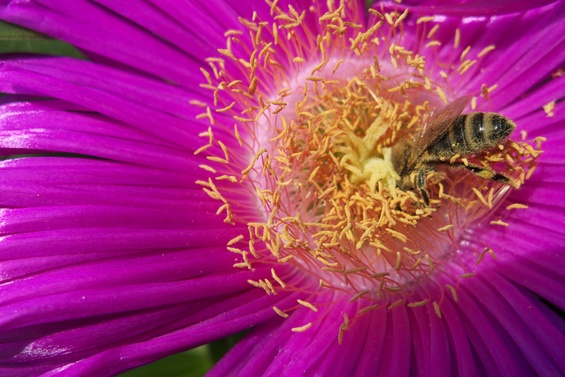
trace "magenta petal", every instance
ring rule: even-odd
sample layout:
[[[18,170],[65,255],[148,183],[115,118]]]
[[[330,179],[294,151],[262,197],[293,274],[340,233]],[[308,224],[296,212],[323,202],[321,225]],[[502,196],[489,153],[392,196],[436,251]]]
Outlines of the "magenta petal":
[[[225,271],[230,261],[224,258],[200,271],[214,276],[200,276],[189,270],[182,272],[172,266],[162,266],[168,262],[161,262],[147,281],[142,281],[142,276],[135,277],[134,265],[148,267],[142,256],[139,262],[135,263],[128,272],[126,268],[116,269],[116,273],[123,272],[124,276],[109,276],[102,273],[106,267],[114,267],[112,263],[102,262],[87,263],[77,268],[65,267],[49,272],[12,282],[14,286],[3,295],[4,305],[1,311],[2,315],[1,326],[7,331],[34,325],[40,325],[52,322],[52,318],[56,318],[60,321],[80,319],[113,314],[117,316],[129,311],[140,312],[166,306],[180,305],[201,300],[214,298],[221,301],[225,298],[249,289],[248,278],[268,276],[269,271],[264,271],[254,274],[250,272],[236,274]],[[158,274],[169,274],[178,281],[155,281]],[[60,277],[66,274],[73,282],[66,285]],[[37,308],[41,308],[43,317],[38,317]],[[33,287],[39,284],[42,289],[34,291]],[[230,284],[228,289],[221,284]],[[177,255],[171,254],[169,261]],[[209,259],[213,257],[215,253],[210,253]],[[91,271],[93,275],[83,276]],[[122,264],[128,259],[119,260]],[[98,279],[94,274],[101,275]]]
[[[452,354],[455,358],[456,366],[453,364],[453,374],[455,374],[455,367],[459,376],[464,377],[470,377],[480,375],[479,371],[481,364],[477,358],[471,342],[467,334],[468,329],[463,319],[459,316],[457,304],[454,304],[451,300],[447,300],[442,308],[442,312],[445,313],[445,319],[447,323],[447,330],[450,334]]]
[[[195,124],[159,111],[155,111],[138,103],[133,102],[109,92],[102,91],[95,87],[90,87],[84,75],[73,82],[58,74],[63,74],[63,70],[58,70],[54,76],[26,70],[25,66],[20,68],[20,62],[6,61],[2,63],[3,67],[0,76],[4,82],[10,82],[10,87],[0,86],[0,90],[12,91],[15,84],[18,88],[27,88],[32,93],[59,98],[99,112],[118,120],[131,124],[137,124],[144,131],[154,135],[158,138],[162,138],[158,131],[163,124],[169,125],[168,138],[178,143],[185,142],[202,145],[202,141],[185,131]],[[202,127],[198,132],[206,129]]]
[[[314,312],[309,309],[301,308],[293,313],[289,318],[283,321],[277,320],[254,329],[225,356],[210,372],[210,376],[223,376],[227,375],[240,376],[259,376],[270,375],[293,376],[315,371],[320,359],[324,357],[324,351],[333,346],[337,336],[335,332],[325,331],[324,323],[318,323],[312,328],[313,332],[292,332],[290,328],[303,326],[316,317]],[[343,319],[332,316],[326,320],[332,324],[337,324]],[[302,351],[299,356],[293,351],[299,343]]]
[[[410,369],[410,351],[411,337],[407,309],[400,305],[397,312],[392,315],[390,324],[387,328],[387,333],[385,339],[387,346],[384,350],[382,363],[380,368],[384,375],[396,374],[399,376],[408,376]]]
[[[3,173],[0,177],[0,184],[6,193],[0,200],[4,206],[11,207],[58,205],[104,204],[108,205],[163,208],[176,208],[182,210],[183,202],[194,202],[203,201],[202,208],[217,208],[217,203],[207,203],[203,200],[209,197],[194,182],[197,176],[129,165],[112,162],[81,158],[43,157],[41,158],[22,158],[5,161],[0,163]],[[145,189],[149,182],[158,182],[149,190]]]
[[[126,19],[102,7],[80,0],[71,4],[45,3],[41,5],[34,2],[21,3],[13,1],[0,9],[0,17],[7,21],[19,24],[69,42],[87,51],[91,51],[100,55],[108,57],[159,77],[177,82],[182,85],[189,86],[196,78],[200,78],[198,70],[200,63],[187,54],[171,47],[167,42],[158,38],[146,29],[133,25]],[[201,58],[211,55],[209,53],[199,56]],[[168,64],[172,61],[178,62],[178,64]]]
[[[61,376],[111,375],[145,362],[178,352],[190,347],[194,347],[245,329],[273,316],[271,307],[276,300],[284,301],[286,299],[267,296],[256,290],[252,290],[234,297],[228,298],[221,302],[200,303],[197,307],[200,311],[188,317],[194,323],[190,327],[182,314],[190,310],[190,306],[176,308],[174,313],[169,309],[162,310],[162,317],[151,320],[151,315],[136,315],[136,321],[127,318],[115,328],[127,331],[124,336],[138,337],[123,343],[123,338],[107,339],[113,342],[104,344],[104,338],[100,336],[103,330],[112,332],[109,325],[88,327],[54,337],[46,336],[30,346],[26,351],[31,356],[40,349],[57,351],[57,342],[62,340],[65,345],[64,336],[73,337],[73,342],[90,353],[94,339],[102,342],[99,353],[76,362],[70,363],[61,370],[51,372]],[[52,352],[47,352],[43,362],[32,365],[23,356],[24,367],[21,372],[31,376],[49,370],[53,364],[49,357]],[[149,338],[148,325],[152,324],[158,334],[163,323],[168,323],[165,327],[166,335]],[[64,355],[58,358],[58,363],[65,359]],[[130,329],[124,326],[128,322]],[[139,334],[131,333],[135,329]],[[53,325],[50,329],[57,329]]]
[[[206,12],[206,7],[196,4],[169,1],[147,2],[139,2],[133,7],[129,1],[97,0],[96,2],[132,23],[136,24],[157,36],[162,40],[172,43],[186,54],[190,56],[197,52],[199,57],[204,57],[214,54],[213,46],[223,45],[224,40],[218,30],[226,29],[226,25],[218,24],[213,21],[228,22],[234,19],[233,15],[223,16],[217,12]],[[231,23],[229,28],[236,28],[237,24]],[[187,19],[191,19],[192,23],[186,23]],[[218,7],[217,11],[221,10],[225,7]],[[77,13],[70,11],[73,15]],[[214,18],[205,16],[216,16]]]
[[[413,362],[416,370],[425,370],[430,371],[430,375],[449,375],[452,368],[452,360],[459,355],[451,355],[445,327],[444,325],[431,308],[422,308],[414,310],[410,316],[413,339],[413,353],[415,353],[415,359]]]
[[[358,331],[362,331],[366,333],[367,337],[360,357],[358,361],[353,375],[370,375],[379,370],[379,366],[383,361],[382,355],[386,346],[389,346],[386,342],[385,336],[373,336],[370,334],[386,334],[387,328],[390,327],[390,318],[385,311],[377,311],[360,323]],[[354,342],[355,338],[350,341]],[[366,327],[362,326],[366,323]]]
[[[526,255],[516,257],[513,262],[500,268],[500,273],[510,280],[534,293],[542,299],[546,300],[551,303],[562,311],[565,310],[565,299],[561,292],[565,289],[563,279],[559,272],[559,268],[565,268],[565,263],[560,256],[562,248],[550,253],[542,259]]]
[[[508,312],[517,316],[506,323],[514,325],[513,339],[521,344],[522,349],[540,375],[558,374],[565,369],[565,362],[560,351],[565,348],[565,338],[553,336],[560,333],[564,335],[562,323],[557,322],[557,326],[553,321],[557,320],[557,315],[552,316],[544,311],[545,305],[533,294],[513,285],[507,280],[493,275],[489,281],[495,286],[502,296],[506,298],[509,305]],[[530,323],[536,323],[535,329],[526,325]],[[522,311],[521,307],[530,307],[530,311]],[[553,366],[547,359],[553,359]],[[507,300],[510,296],[513,300]]]
[[[500,109],[516,99],[555,70],[559,67],[565,57],[562,46],[563,38],[559,37],[554,39],[548,44],[546,40],[547,33],[553,33],[563,36],[565,29],[559,15],[563,13],[563,4],[559,2],[553,7],[523,15],[522,20],[513,15],[503,16],[501,20],[504,24],[505,19],[512,21],[507,26],[517,29],[511,34],[507,34],[509,30],[498,30],[496,24],[485,30],[488,33],[501,40],[495,40],[496,49],[485,57],[481,74],[473,76],[464,88],[477,87],[484,83],[488,86],[498,84],[499,95],[493,97],[492,109]],[[484,48],[489,45],[489,38],[483,37],[484,42],[476,47]],[[540,52],[537,47],[542,43],[545,48]],[[516,25],[523,25],[519,29]]]
[[[483,328],[484,332],[492,337],[496,334],[500,337],[509,339],[505,343],[506,349],[514,354],[494,356],[506,367],[511,363],[517,366],[521,365],[521,370],[516,370],[516,375],[559,375],[564,369],[563,360],[559,356],[556,360],[554,355],[546,353],[543,348],[556,346],[556,350],[560,348],[559,344],[551,343],[540,343],[540,337],[551,337],[556,328],[545,323],[538,327],[536,322],[523,321],[518,317],[519,313],[509,306],[509,302],[517,304],[523,295],[521,292],[510,293],[510,291],[506,291],[507,295],[503,295],[503,291],[494,290],[489,283],[483,282],[473,285],[473,295],[487,306],[490,316],[495,314],[500,327],[491,331]],[[536,323],[535,331],[539,334],[536,338],[530,323]],[[523,361],[518,363],[517,358],[521,353]],[[529,301],[528,305],[535,307],[535,301]],[[493,282],[501,282],[492,274]],[[531,321],[536,315],[531,313]]]
[[[509,13],[522,12],[555,2],[555,0],[538,0],[534,1],[528,0],[499,0],[493,1],[487,0],[455,1],[435,0],[423,2],[410,0],[402,3],[408,5],[414,4],[415,6],[409,8],[414,12],[426,14],[440,14],[454,16],[489,16],[495,14],[505,14]],[[394,4],[391,0],[390,4]]]
[[[559,118],[549,120],[547,114],[543,111],[542,107],[550,102],[565,98],[565,77],[559,77],[550,81],[546,84],[537,88],[522,99],[517,100],[504,109],[504,113],[516,120],[517,122],[530,125],[534,127],[538,125],[544,125],[549,121],[558,121]],[[559,105],[555,112],[558,117],[563,117],[563,110]],[[532,117],[534,112],[537,112],[536,117]],[[522,118],[525,121],[521,122]]]
[[[250,131],[246,101],[222,110],[225,86],[215,94],[202,85],[206,80],[200,68],[210,69],[208,58],[220,56],[219,48],[226,48],[226,34],[244,32],[232,46],[237,57],[248,59],[254,41],[239,16],[283,23],[267,2],[240,1],[106,0],[59,2],[46,0],[0,0],[0,18],[68,41],[83,51],[90,61],[60,57],[4,56],[0,63],[0,90],[9,94],[0,100],[0,286],[0,376],[108,376],[241,331],[249,332],[211,371],[210,376],[498,376],[565,375],[564,277],[565,170],[564,163],[565,92],[562,77],[565,60],[564,3],[546,0],[383,1],[375,3],[375,9],[410,9],[398,35],[386,18],[382,26],[391,35],[368,43],[398,42],[424,57],[430,81],[446,85],[448,97],[480,92],[481,85],[498,85],[490,100],[479,98],[478,109],[500,111],[514,120],[527,137],[547,136],[536,172],[520,189],[513,190],[492,216],[510,225],[472,224],[453,245],[462,244],[462,255],[447,256],[441,269],[400,282],[398,287],[415,286],[406,298],[423,306],[386,308],[375,285],[365,284],[369,297],[381,306],[363,313],[368,297],[351,298],[349,280],[332,291],[308,265],[282,263],[267,252],[250,268],[237,268],[250,244],[235,237],[252,234],[247,224],[270,217],[257,196],[273,194],[241,181],[208,174],[213,165],[239,176],[255,152],[231,154],[236,163],[212,163],[205,153],[223,155],[222,148],[241,151],[233,131],[234,122],[242,133],[243,144],[263,144],[260,132]],[[264,79],[258,86],[267,101],[296,75],[293,46],[275,42],[272,29],[264,29],[265,41],[274,41],[264,52],[279,56],[281,81]],[[311,44],[322,29],[315,12],[325,12],[332,4],[307,0],[279,1],[280,8],[304,12],[303,24],[291,35],[281,28],[279,38],[309,38]],[[221,204],[213,185],[231,198],[237,215],[232,225],[216,214]],[[456,73],[466,46],[472,59],[490,45],[497,46],[463,75]],[[360,15],[350,41],[369,24],[363,0],[346,3]],[[289,284],[269,295],[253,286],[277,275]],[[496,254],[477,266],[464,248],[481,251],[487,244]],[[198,155],[194,152],[208,142],[208,128],[222,144]],[[434,23],[440,26],[433,38],[441,44],[429,49],[427,33]],[[232,85],[248,78],[246,70],[233,71]],[[239,69],[242,61],[224,56],[226,66]],[[504,209],[511,203],[527,203],[528,209]],[[478,273],[474,278],[458,277],[461,269]],[[440,15],[424,26],[419,16]],[[437,295],[438,313],[426,299]],[[455,294],[444,288],[457,279]],[[290,315],[280,319],[273,306]],[[349,327],[340,335],[340,326],[351,319]],[[553,114],[542,107],[554,101]],[[327,43],[327,53],[334,54],[333,44]],[[324,303],[312,309],[305,302]],[[304,65],[317,64],[318,55]],[[454,47],[457,32],[462,38]]]
[[[498,375],[505,373],[510,373],[516,376],[525,376],[529,375],[533,372],[529,366],[525,361],[522,354],[517,350],[511,338],[504,332],[499,329],[500,324],[494,321],[488,313],[483,311],[481,303],[474,298],[469,296],[469,292],[458,292],[459,300],[458,306],[465,305],[465,319],[467,330],[467,335],[472,343],[474,349],[481,361],[480,365],[484,368],[486,375]]]

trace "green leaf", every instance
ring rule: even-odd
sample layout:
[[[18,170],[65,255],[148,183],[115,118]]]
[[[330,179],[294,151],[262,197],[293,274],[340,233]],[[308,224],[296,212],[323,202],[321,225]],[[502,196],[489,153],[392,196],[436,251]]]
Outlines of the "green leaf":
[[[216,363],[243,337],[245,333],[240,333],[211,343],[192,350],[167,357],[150,364],[129,371],[118,376],[119,377],[152,377],[156,376],[163,377],[201,377]]]
[[[0,21],[0,53],[37,53],[41,54],[71,56],[83,59],[83,55],[75,48],[71,45],[62,41],[57,40],[36,32],[7,23]]]
[[[119,377],[152,377],[156,376],[163,377],[201,377],[210,369],[213,364],[208,346],[203,346],[195,349],[170,356],[144,366],[140,367],[119,375]]]

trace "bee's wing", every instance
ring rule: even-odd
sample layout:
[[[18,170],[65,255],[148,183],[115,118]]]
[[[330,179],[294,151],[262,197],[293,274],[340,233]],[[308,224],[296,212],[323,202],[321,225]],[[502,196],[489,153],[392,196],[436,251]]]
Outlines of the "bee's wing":
[[[451,102],[443,109],[439,113],[434,113],[424,126],[421,132],[417,134],[413,144],[414,146],[407,164],[408,169],[412,169],[414,165],[430,146],[436,144],[449,128],[453,122],[462,112],[471,100],[471,96],[463,96]]]

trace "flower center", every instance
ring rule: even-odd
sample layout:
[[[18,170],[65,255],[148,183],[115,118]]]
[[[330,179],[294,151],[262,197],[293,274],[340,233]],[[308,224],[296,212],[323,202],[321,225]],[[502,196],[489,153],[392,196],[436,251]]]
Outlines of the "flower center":
[[[430,119],[432,113],[454,98],[454,89],[436,81],[445,75],[428,68],[423,56],[401,46],[403,22],[408,13],[371,11],[370,23],[367,27],[358,5],[344,2],[334,8],[329,1],[327,10],[317,3],[300,13],[290,6],[284,11],[274,1],[268,23],[255,13],[251,21],[240,20],[249,35],[236,30],[227,31],[227,48],[218,50],[224,57],[209,59],[211,69],[204,72],[208,82],[203,85],[214,92],[214,104],[199,104],[207,109],[203,114],[215,127],[202,134],[209,142],[196,153],[208,152],[210,164],[202,165],[214,178],[200,182],[211,197],[222,202],[219,212],[226,215],[225,222],[247,225],[248,232],[231,240],[227,247],[242,256],[238,267],[251,268],[254,263],[290,264],[304,275],[314,277],[323,288],[347,292],[351,301],[367,300],[367,307],[421,306],[433,301],[437,314],[440,292],[421,294],[430,281],[455,293],[456,280],[472,275],[468,260],[482,258],[488,247],[461,256],[461,239],[469,226],[490,213],[509,191],[510,185],[478,177],[463,166],[469,163],[495,171],[502,169],[512,185],[518,188],[532,170],[539,151],[524,143],[507,142],[492,150],[467,158],[455,155],[438,168],[425,171],[425,186],[431,201],[426,204],[414,183],[415,177],[402,177],[393,162],[399,152],[394,147],[414,137]],[[250,282],[270,293],[289,288],[273,267],[273,279]],[[461,75],[475,63],[469,63],[454,70]],[[447,284],[437,278],[447,274],[453,277]],[[437,47],[437,43],[430,43],[420,49]],[[413,182],[412,187],[401,182]]]

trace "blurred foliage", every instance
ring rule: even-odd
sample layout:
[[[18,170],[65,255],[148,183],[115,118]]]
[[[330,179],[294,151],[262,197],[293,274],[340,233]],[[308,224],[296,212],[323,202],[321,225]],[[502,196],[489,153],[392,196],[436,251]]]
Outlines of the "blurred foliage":
[[[192,350],[167,357],[150,364],[134,369],[119,375],[119,377],[151,377],[155,376],[164,377],[201,377],[208,371],[213,364],[210,354],[208,346],[203,346]]]
[[[82,54],[70,44],[50,38],[46,36],[17,26],[0,21],[0,53],[35,53],[53,55],[61,55],[82,58]]]
[[[239,334],[234,336],[228,337],[198,348],[167,357],[150,364],[141,367],[121,374],[117,377],[151,377],[155,376],[164,377],[201,377],[231,349],[243,335]]]

